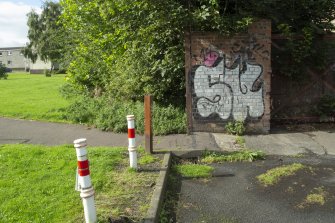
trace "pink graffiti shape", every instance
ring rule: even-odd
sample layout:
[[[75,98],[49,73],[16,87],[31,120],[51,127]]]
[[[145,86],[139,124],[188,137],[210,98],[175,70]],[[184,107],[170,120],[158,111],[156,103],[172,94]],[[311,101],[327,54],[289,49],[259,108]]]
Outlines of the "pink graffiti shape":
[[[208,67],[212,67],[216,61],[218,59],[219,55],[217,52],[213,51],[210,52],[205,55],[204,64],[204,65]]]

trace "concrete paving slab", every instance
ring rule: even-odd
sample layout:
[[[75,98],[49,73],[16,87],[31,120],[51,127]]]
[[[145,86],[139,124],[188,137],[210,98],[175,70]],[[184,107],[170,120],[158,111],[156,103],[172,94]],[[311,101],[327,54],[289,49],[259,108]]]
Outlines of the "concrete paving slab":
[[[215,140],[217,145],[220,149],[220,150],[227,151],[236,151],[241,149],[236,143],[237,136],[233,135],[230,135],[222,133],[214,133],[212,134]]]
[[[304,133],[279,133],[281,134],[256,135],[244,136],[246,143],[246,147],[255,150],[261,150],[270,155],[295,155],[301,153],[314,153],[320,155],[322,155],[326,153],[323,146],[311,138],[308,134]]]
[[[211,133],[199,132],[197,132],[190,135],[182,134],[171,135],[163,136],[155,136],[153,140],[154,140],[154,145],[155,149],[162,149],[167,148],[185,150],[197,150],[214,149],[218,149],[215,139],[212,135]]]
[[[320,131],[315,131],[310,133],[310,137],[320,145],[322,146],[326,153],[327,154],[335,155],[335,134],[334,132]]]

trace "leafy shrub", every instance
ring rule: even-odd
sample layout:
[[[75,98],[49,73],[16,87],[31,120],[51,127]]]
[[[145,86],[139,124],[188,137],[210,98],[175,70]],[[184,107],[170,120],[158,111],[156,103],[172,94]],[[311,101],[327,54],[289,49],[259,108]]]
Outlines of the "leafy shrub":
[[[6,68],[4,65],[0,64],[0,79],[3,79],[1,78],[6,79],[7,79],[8,76]]]
[[[243,135],[245,132],[245,123],[242,121],[234,121],[232,122],[228,122],[225,127],[227,133],[235,135]]]
[[[76,100],[66,109],[66,113],[65,118],[74,122],[79,123],[83,123],[90,124],[90,125],[94,124],[95,116],[96,116],[95,111],[98,104],[97,102],[86,97],[81,97]]]
[[[51,77],[52,71],[51,71],[47,69],[44,70],[44,75],[47,77]]]
[[[86,96],[75,99],[74,103],[68,107],[66,113],[67,113],[65,118],[74,122],[81,123],[85,123],[90,125],[94,125],[101,130],[121,133],[122,132],[127,132],[127,125],[126,116],[131,114],[135,115],[136,123],[136,132],[142,134],[144,133],[144,103],[137,101],[138,102],[110,100],[110,99],[106,97],[93,98]],[[173,105],[164,106],[154,103],[153,106],[153,132],[157,135],[164,135],[174,133],[186,133],[186,115],[183,109],[172,106]]]

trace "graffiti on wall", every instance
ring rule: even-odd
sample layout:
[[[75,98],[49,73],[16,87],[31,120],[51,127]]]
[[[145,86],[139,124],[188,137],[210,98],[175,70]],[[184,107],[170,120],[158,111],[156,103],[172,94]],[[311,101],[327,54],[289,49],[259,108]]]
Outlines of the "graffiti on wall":
[[[214,46],[201,50],[202,61],[200,65],[193,67],[193,87],[195,95],[194,102],[199,115],[203,117],[208,117],[212,114],[216,114],[223,120],[231,119],[243,121],[247,118],[258,118],[262,116],[264,112],[263,83],[262,77],[263,67],[255,62],[252,52],[249,48],[233,48],[228,55]]]

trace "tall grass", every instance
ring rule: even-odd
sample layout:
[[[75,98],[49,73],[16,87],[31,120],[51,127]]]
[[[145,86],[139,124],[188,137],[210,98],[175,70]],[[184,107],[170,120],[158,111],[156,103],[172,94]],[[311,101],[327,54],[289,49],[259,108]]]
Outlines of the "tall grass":
[[[97,99],[86,97],[78,97],[76,101],[67,108],[66,118],[74,122],[83,123],[87,123],[105,131],[122,132],[127,132],[127,128],[126,115],[132,114],[135,115],[136,129],[138,133],[144,133],[144,106],[143,102],[122,101],[110,100],[104,97],[98,98]],[[182,109],[171,105],[167,106],[164,106],[154,103],[153,108],[153,132],[157,135],[163,135],[175,133],[186,133],[186,112]]]

